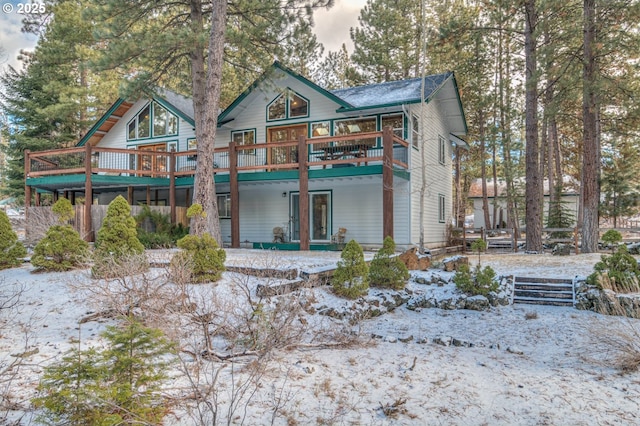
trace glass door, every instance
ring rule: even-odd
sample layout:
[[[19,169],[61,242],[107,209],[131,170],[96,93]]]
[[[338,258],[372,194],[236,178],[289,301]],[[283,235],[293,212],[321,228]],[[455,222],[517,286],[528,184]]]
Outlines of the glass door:
[[[288,126],[286,127],[270,128],[268,132],[269,136],[268,142],[271,143],[279,142],[296,141],[299,135],[307,135],[307,124],[302,125]],[[298,162],[297,150],[297,146],[287,146],[289,147],[271,148],[269,156],[269,164],[290,164]]]
[[[331,192],[327,191],[318,191],[309,194],[309,213],[310,235],[311,241],[329,241],[331,234]],[[291,239],[295,241],[300,241],[300,223],[299,194],[294,192],[291,196],[290,210],[292,219],[291,230]]]

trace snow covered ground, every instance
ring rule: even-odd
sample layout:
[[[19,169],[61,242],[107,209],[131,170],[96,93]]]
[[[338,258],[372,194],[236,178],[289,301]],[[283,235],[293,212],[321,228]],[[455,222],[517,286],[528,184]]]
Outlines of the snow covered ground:
[[[326,424],[403,425],[446,424],[475,425],[640,424],[640,372],[622,374],[606,362],[612,356],[603,351],[597,336],[631,328],[640,329],[640,321],[604,316],[570,308],[517,305],[495,308],[485,312],[426,309],[410,311],[403,306],[381,316],[362,320],[348,327],[359,336],[358,345],[341,348],[305,346],[275,353],[246,412],[246,417],[239,415],[232,418],[232,423],[259,424]],[[16,313],[10,319],[1,311],[0,361],[14,360],[17,355],[24,354],[25,364],[17,371],[8,394],[15,410],[9,414],[13,420],[29,407],[43,367],[59,358],[80,339],[83,345],[94,344],[107,321],[94,321],[79,325],[79,320],[96,309],[80,294],[70,291],[70,283],[91,282],[87,272],[32,274],[30,265],[0,272],[0,288],[6,290],[15,284],[25,288]],[[501,275],[568,277],[588,275],[600,255],[557,257],[549,255],[502,254],[481,256],[482,265],[490,265]],[[300,268],[322,268],[336,263],[339,255],[335,253],[278,253],[247,250],[228,250],[228,264],[296,266]],[[350,302],[334,297],[327,288],[315,288],[306,295],[317,306],[348,306]],[[195,424],[182,407],[175,407],[165,424]],[[306,320],[312,327],[335,320],[307,313]],[[228,285],[234,280],[229,272],[217,287]],[[424,290],[425,285],[410,282],[409,290]],[[154,259],[166,258],[168,253],[153,252]],[[175,389],[182,382],[178,374],[170,388]],[[33,416],[24,416],[21,424],[29,424]],[[457,343],[445,346],[433,340]],[[473,264],[478,256],[468,255]],[[25,348],[24,337],[30,337]]]

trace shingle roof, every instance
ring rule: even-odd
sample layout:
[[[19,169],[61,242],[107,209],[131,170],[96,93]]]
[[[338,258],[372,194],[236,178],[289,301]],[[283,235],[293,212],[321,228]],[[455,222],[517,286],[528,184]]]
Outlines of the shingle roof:
[[[420,102],[421,88],[421,78],[414,78],[412,79],[380,83],[329,91],[334,95],[357,108],[367,108],[386,105],[416,102]],[[437,91],[447,80],[453,74],[450,72],[425,77],[425,99],[427,99]]]

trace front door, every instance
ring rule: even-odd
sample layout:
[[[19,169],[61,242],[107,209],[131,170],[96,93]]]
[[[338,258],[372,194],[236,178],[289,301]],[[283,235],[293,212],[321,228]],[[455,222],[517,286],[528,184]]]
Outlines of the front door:
[[[311,241],[316,241],[320,242],[329,241],[331,236],[331,191],[318,191],[309,193],[309,211],[310,237]],[[299,199],[299,193],[291,193],[291,207],[292,228],[291,237],[293,241],[300,241],[300,222]]]
[[[268,142],[271,143],[291,141],[297,141],[298,137],[301,135],[307,136],[307,125],[305,124],[300,125],[272,128],[268,129]],[[298,162],[297,151],[297,146],[292,146],[290,147],[285,147],[269,149],[268,164],[290,164]]]

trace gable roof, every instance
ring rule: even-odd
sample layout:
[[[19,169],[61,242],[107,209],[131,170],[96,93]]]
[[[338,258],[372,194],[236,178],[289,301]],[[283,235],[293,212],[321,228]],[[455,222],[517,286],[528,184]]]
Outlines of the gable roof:
[[[111,106],[79,141],[76,146],[84,146],[87,142],[95,146],[109,131],[118,122],[124,117],[129,110],[135,103],[119,97]],[[167,109],[192,125],[195,125],[192,100],[174,92],[166,89],[157,89],[158,94],[150,96],[150,100],[155,101]]]
[[[314,83],[305,77],[276,61],[272,65],[228,106],[218,117],[218,126],[219,126],[234,119],[239,113],[238,109],[245,100],[251,100],[251,95],[255,93],[255,89],[262,83],[270,78],[274,75],[274,71],[279,70],[292,77],[337,103],[342,107],[347,108],[353,107],[349,103],[325,89]]]
[[[255,90],[259,85],[272,76],[274,71],[278,70],[294,78],[338,104],[337,113],[353,113],[363,110],[391,108],[421,102],[422,78],[416,78],[328,91],[308,79],[276,61],[226,109],[218,116],[218,126],[222,125],[234,119],[244,109],[241,105],[250,103],[257,95]],[[425,84],[424,101],[428,102],[437,98],[443,102],[448,116],[460,119],[461,124],[455,133],[460,134],[467,134],[466,120],[462,106],[455,76],[452,71],[425,77]]]

